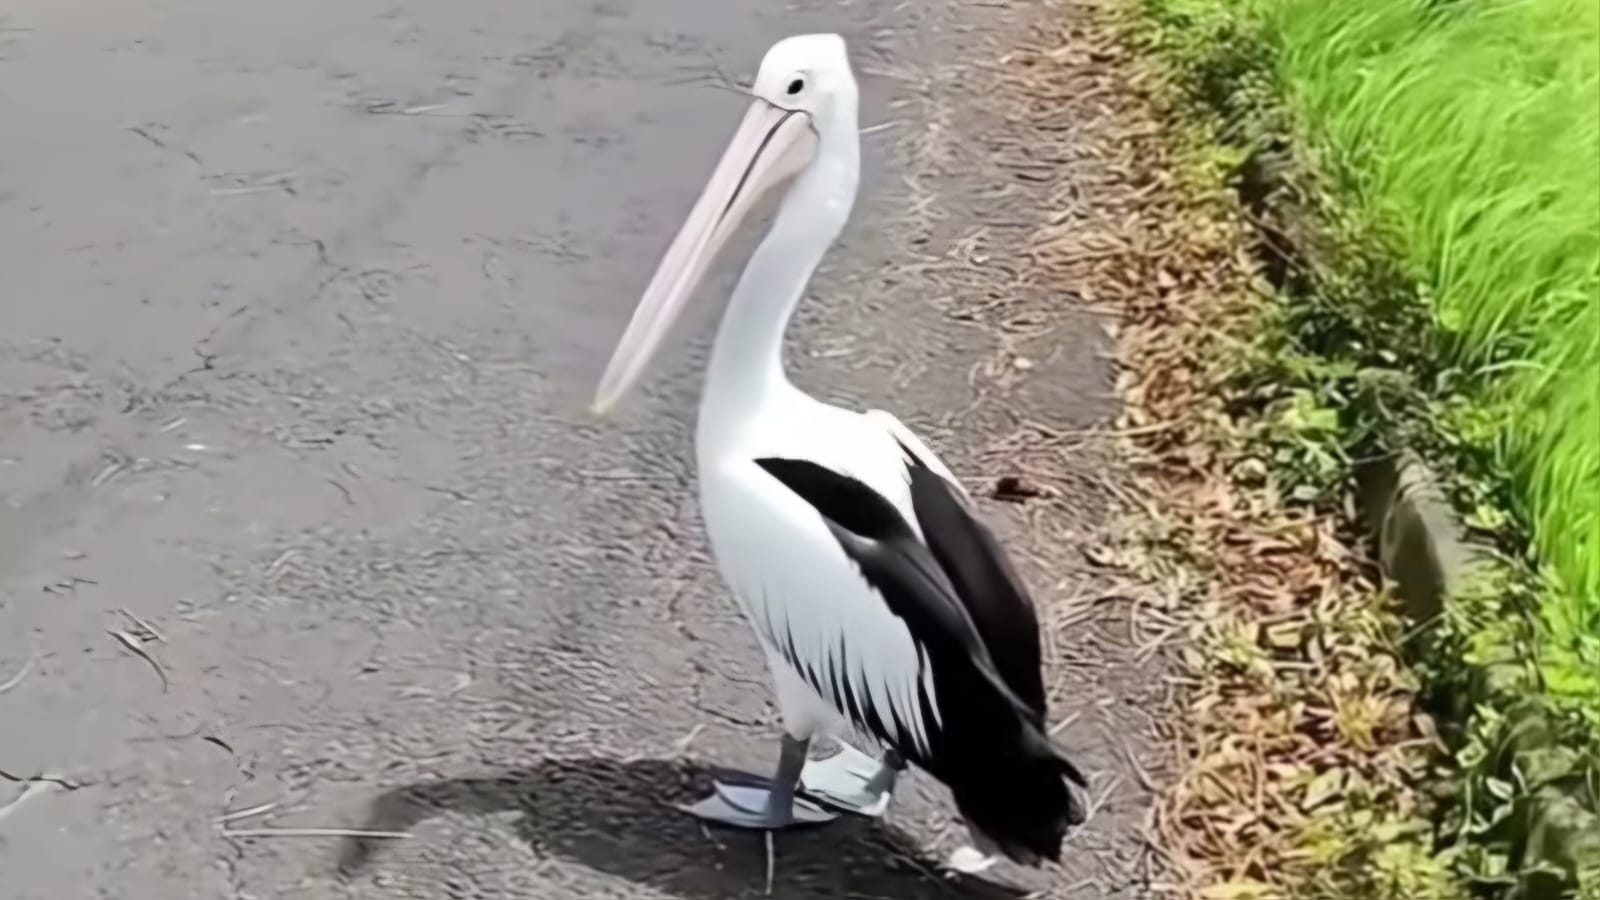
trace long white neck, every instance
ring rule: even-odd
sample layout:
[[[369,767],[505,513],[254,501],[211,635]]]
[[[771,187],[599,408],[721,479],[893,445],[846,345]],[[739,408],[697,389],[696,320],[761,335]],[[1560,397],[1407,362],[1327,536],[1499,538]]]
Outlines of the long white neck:
[[[796,179],[767,233],[740,276],[718,330],[706,376],[699,415],[698,440],[703,453],[728,444],[765,405],[794,392],[784,373],[783,344],[786,328],[817,266],[842,229],[854,204],[859,176],[859,147],[853,120],[846,129],[829,129],[836,134],[843,131],[849,138],[822,144],[814,163]]]

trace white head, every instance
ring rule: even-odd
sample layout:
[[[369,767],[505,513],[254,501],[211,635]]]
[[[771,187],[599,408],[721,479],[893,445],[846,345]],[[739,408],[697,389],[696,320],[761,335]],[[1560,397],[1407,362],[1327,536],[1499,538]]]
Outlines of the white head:
[[[856,140],[856,122],[858,99],[857,85],[849,62],[847,46],[843,38],[836,34],[809,34],[786,38],[773,45],[764,56],[751,90],[754,97],[776,107],[803,112],[808,116],[819,138],[828,139],[835,128],[844,129],[842,136],[852,141]]]
[[[660,263],[614,353],[601,382],[592,409],[603,414],[635,384],[715,256],[761,197],[774,188],[831,162],[846,161],[848,197],[853,198],[858,157],[858,95],[844,40],[834,33],[793,36],[774,44],[765,55],[750,93],[755,97],[702,193]],[[842,221],[828,224],[836,231]]]

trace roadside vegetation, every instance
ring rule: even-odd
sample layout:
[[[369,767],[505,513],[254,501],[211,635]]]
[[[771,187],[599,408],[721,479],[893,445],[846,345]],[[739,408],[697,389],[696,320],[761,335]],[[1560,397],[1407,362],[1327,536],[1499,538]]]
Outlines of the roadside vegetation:
[[[1183,665],[1190,699],[1179,774],[1156,825],[1187,890],[1211,900],[1600,897],[1600,210],[1600,5],[1582,0],[1102,0],[1101,19],[1135,55],[1117,62],[1160,114],[1161,139],[1139,144],[1173,196],[1163,229],[1181,228],[1203,278],[1160,284],[1126,303],[1120,357],[1130,371],[1128,451],[1157,501],[1142,514],[1140,570],[1180,589],[1201,612]],[[1437,494],[1471,550],[1470,564],[1447,565],[1434,602],[1390,595],[1374,562],[1392,562],[1387,512],[1374,518],[1366,471],[1394,461],[1412,493]]]

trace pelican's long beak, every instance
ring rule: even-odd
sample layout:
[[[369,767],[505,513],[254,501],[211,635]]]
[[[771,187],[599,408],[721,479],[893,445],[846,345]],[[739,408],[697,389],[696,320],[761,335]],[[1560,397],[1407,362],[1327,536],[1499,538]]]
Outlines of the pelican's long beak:
[[[605,371],[592,406],[595,415],[604,415],[637,381],[716,255],[759,198],[767,191],[803,170],[816,155],[818,139],[808,113],[783,109],[758,98],[750,107],[685,223],[663,257]]]

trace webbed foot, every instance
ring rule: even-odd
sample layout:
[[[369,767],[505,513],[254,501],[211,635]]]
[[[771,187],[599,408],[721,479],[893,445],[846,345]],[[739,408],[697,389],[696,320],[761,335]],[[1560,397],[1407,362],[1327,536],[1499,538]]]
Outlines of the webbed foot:
[[[776,830],[825,824],[838,818],[838,814],[826,810],[804,799],[790,795],[786,802],[782,792],[763,786],[713,782],[713,793],[693,804],[680,804],[676,808],[704,820],[733,827],[756,830]]]
[[[784,735],[777,771],[770,781],[748,776],[748,783],[734,784],[714,781],[712,794],[693,804],[679,805],[679,809],[704,820],[735,827],[770,831],[794,827],[824,824],[837,818],[837,814],[824,809],[810,801],[796,796],[796,789],[806,758],[810,739],[798,739]]]
[[[892,751],[886,760],[879,761],[841,741],[839,752],[824,759],[807,761],[800,777],[801,790],[828,805],[853,814],[876,818],[884,814],[892,796],[899,772],[905,765]]]

